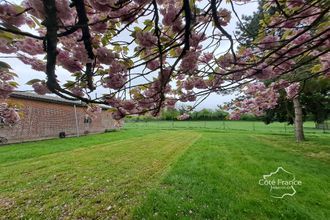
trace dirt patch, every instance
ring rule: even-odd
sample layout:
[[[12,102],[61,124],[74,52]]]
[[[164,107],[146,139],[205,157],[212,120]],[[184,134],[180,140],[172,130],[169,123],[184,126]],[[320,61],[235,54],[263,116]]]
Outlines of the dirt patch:
[[[0,198],[0,208],[3,209],[9,209],[15,205],[15,201],[11,199],[5,198]]]
[[[330,158],[330,154],[326,152],[322,151],[320,152],[316,152],[318,153],[311,152],[307,154],[307,156],[319,159],[326,159]]]

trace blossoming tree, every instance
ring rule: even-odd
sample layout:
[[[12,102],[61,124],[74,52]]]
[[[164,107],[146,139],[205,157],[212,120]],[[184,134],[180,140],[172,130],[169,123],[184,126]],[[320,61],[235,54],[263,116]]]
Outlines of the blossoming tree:
[[[19,5],[6,1],[0,1],[0,27],[1,53],[14,54],[25,64],[35,70],[45,72],[45,79],[33,79],[29,82],[38,94],[53,93],[67,99],[81,100],[87,103],[100,103],[113,107],[113,115],[116,120],[130,114],[142,114],[148,112],[156,116],[164,106],[173,107],[178,101],[199,103],[211,93],[217,93],[247,86],[247,93],[257,92],[259,97],[250,102],[244,103],[233,111],[234,116],[245,110],[246,105],[253,106],[256,113],[261,114],[264,109],[271,108],[276,105],[278,87],[288,87],[293,91],[299,80],[283,80],[266,87],[259,84],[260,80],[272,79],[291,74],[297,69],[311,62],[317,62],[319,66],[310,77],[319,76],[329,77],[329,2],[324,0],[272,0],[266,3],[264,7],[277,9],[273,15],[265,14],[258,39],[252,43],[254,47],[236,47],[239,42],[226,28],[234,15],[239,19],[236,9],[237,4],[245,4],[250,0],[176,0],[25,0]],[[6,63],[2,62],[0,76],[0,96],[5,99],[15,87],[15,77]],[[72,78],[69,82],[60,82],[56,75],[58,67],[64,68]],[[92,98],[92,92],[99,87],[108,89],[103,96]],[[1,113],[2,118],[9,117]]]
[[[329,63],[328,59],[329,55],[329,42],[325,41],[324,49],[320,48],[316,50],[310,51],[314,44],[311,34],[322,30],[320,26],[312,27],[302,35],[296,38],[293,43],[301,45],[290,50],[288,54],[282,54],[289,57],[291,64],[294,68],[285,69],[286,74],[276,74],[274,65],[267,74],[275,74],[275,77],[270,77],[265,74],[261,76],[257,77],[258,81],[243,87],[242,93],[245,95],[236,101],[233,106],[236,110],[232,117],[238,117],[243,112],[251,112],[257,115],[263,114],[264,109],[274,109],[278,104],[281,90],[286,92],[287,99],[293,101],[294,113],[294,118],[295,132],[297,141],[302,141],[304,138],[302,112],[302,106],[300,102],[300,95],[309,83],[320,81],[329,81]],[[239,32],[241,45],[254,51],[258,50],[258,46],[252,42],[258,41],[265,31],[265,22],[278,13],[285,13],[289,12],[281,8],[266,2],[260,1],[259,12],[252,16],[244,18],[245,22],[239,24]],[[277,22],[276,18],[269,23],[277,32],[272,35],[268,36],[268,41],[270,38],[272,42],[278,44],[278,42],[286,40],[287,34],[296,31],[303,31],[301,25],[293,22],[289,27],[285,26],[282,28]],[[292,1],[286,5],[290,8],[294,8],[303,1]],[[321,57],[321,64],[315,61],[315,54],[321,53],[321,51],[325,53]],[[321,20],[321,26],[327,25],[329,22],[329,17]],[[264,105],[258,105],[258,102],[262,102]],[[290,21],[289,16],[286,16],[288,22]],[[326,30],[327,34],[329,37],[329,30]],[[251,29],[245,29],[245,26],[249,27]],[[312,79],[317,79],[317,81],[312,81]],[[262,46],[263,49],[268,49],[266,48]]]

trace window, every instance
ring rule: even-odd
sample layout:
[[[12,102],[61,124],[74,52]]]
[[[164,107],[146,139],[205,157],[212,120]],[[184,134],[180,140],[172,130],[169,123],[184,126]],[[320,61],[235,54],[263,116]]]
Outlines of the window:
[[[91,124],[92,122],[92,120],[90,116],[89,115],[85,115],[84,119],[84,123],[87,124]]]

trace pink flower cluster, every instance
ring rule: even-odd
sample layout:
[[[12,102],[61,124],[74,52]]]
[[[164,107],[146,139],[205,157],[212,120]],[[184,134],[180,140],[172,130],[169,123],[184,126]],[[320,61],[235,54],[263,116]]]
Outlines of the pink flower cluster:
[[[233,62],[233,58],[231,54],[228,53],[218,58],[217,63],[221,68],[225,69],[231,66]]]
[[[248,84],[243,92],[246,94],[242,100],[238,100],[233,103],[233,110],[230,115],[230,119],[237,120],[240,118],[241,114],[245,114],[247,113],[252,114],[257,116],[261,116],[264,112],[266,110],[275,108],[277,104],[279,96],[278,90],[276,89],[275,84],[271,84],[270,86],[266,87],[264,83],[260,82]]]
[[[43,81],[39,82],[37,82],[32,84],[32,86],[34,90],[37,94],[44,95],[47,93],[50,93],[49,89],[47,87],[45,82]]]
[[[286,94],[287,92],[287,97],[288,99],[292,99],[296,97],[299,93],[300,88],[300,84],[297,82],[295,83],[293,83],[289,85],[289,86],[285,88]]]
[[[194,33],[192,33],[190,39],[190,46],[196,49],[200,49],[203,47],[199,46],[201,42],[204,42],[202,41],[206,40],[206,38],[205,34],[201,33],[200,34]]]
[[[166,26],[171,27],[174,32],[179,32],[182,28],[182,19],[179,17],[176,18],[177,14],[179,13],[180,9],[175,3],[175,1],[168,2],[170,2],[167,6],[160,10],[160,11],[163,16],[163,18],[162,23]]]
[[[304,5],[305,3],[305,1],[303,0],[288,0],[286,3],[287,7],[290,9],[292,9],[296,7],[300,7]]]
[[[190,118],[190,115],[186,113],[184,113],[176,118],[179,120],[186,120]]]
[[[143,48],[150,48],[155,46],[157,42],[157,37],[152,34],[154,33],[150,32],[149,32],[140,31],[136,32],[136,40],[139,45]]]
[[[189,92],[186,94],[182,94],[180,97],[180,101],[183,102],[192,102],[196,101],[196,97],[197,98],[195,94],[193,92]]]
[[[259,45],[260,48],[265,49],[271,49],[279,45],[279,37],[277,36],[269,35],[267,36],[261,40],[260,44]]]
[[[136,103],[132,100],[124,100],[120,103],[122,107],[123,108],[128,111],[131,111],[136,108]]]
[[[116,0],[88,0],[88,1],[91,6],[97,10],[101,11],[105,11],[109,10],[110,7],[114,7],[116,2],[118,1]]]
[[[17,50],[14,46],[10,44],[10,42],[5,39],[1,38],[0,39],[0,53],[4,53],[8,54],[16,52]]]
[[[13,92],[14,91],[14,87],[10,85],[7,81],[0,80],[0,99],[4,99],[8,98],[9,94]]]
[[[31,68],[35,70],[45,72],[46,70],[46,64],[42,61],[35,58],[30,58],[26,56],[19,54],[18,57],[18,59],[22,61],[24,64],[31,65]]]
[[[203,53],[202,57],[201,55],[200,61],[204,63],[208,63],[214,58],[213,54],[208,52],[209,53]]]
[[[319,57],[321,65],[322,65],[322,71],[325,71],[325,75],[329,77],[330,77],[330,52],[327,53]]]
[[[221,26],[227,26],[231,19],[231,12],[228,10],[224,8],[222,8],[218,11],[219,21]]]
[[[14,4],[6,3],[2,4],[0,4],[0,20],[5,22],[8,24],[16,26],[20,26],[24,24],[26,20],[25,21],[26,17],[25,14],[22,14],[18,15],[21,11],[16,9]]]
[[[60,50],[57,57],[57,61],[60,65],[71,73],[73,73],[82,70],[83,67],[82,67],[81,63],[73,59],[68,51]]]
[[[96,105],[89,105],[87,108],[86,112],[89,116],[93,118],[97,118],[97,117],[101,112],[102,114],[102,108],[100,106]]]
[[[85,94],[84,93],[82,88],[77,86],[74,86],[74,87],[70,89],[73,94],[80,97],[84,97]]]
[[[5,124],[10,126],[14,125],[18,122],[20,121],[20,117],[16,110],[8,105],[7,103],[0,103],[0,117],[3,121]]]
[[[110,72],[109,76],[104,79],[105,87],[117,90],[123,87],[127,79],[127,77],[123,75],[117,74],[111,74]]]
[[[33,39],[31,38],[24,38],[24,40],[20,41],[19,41],[15,44],[16,46],[19,50],[29,54],[33,56],[36,55],[44,53],[44,51],[42,41]]]
[[[127,78],[127,70],[125,66],[121,63],[117,61],[116,61],[112,63],[110,68],[109,71],[109,75],[104,80],[105,87],[106,87],[117,90],[121,88],[125,85]]]
[[[0,99],[5,99],[9,97],[9,94],[13,92],[15,87],[10,83],[14,82],[10,80],[14,80],[14,76],[13,73],[9,72],[8,69],[4,68],[0,68]]]
[[[186,53],[186,54],[183,58],[180,65],[180,68],[184,73],[189,72],[189,73],[193,72],[197,69],[198,65],[198,61],[200,54],[201,53],[191,50]]]
[[[73,13],[71,8],[69,6],[69,1],[67,0],[56,0],[56,7],[58,15],[58,16],[64,24],[68,24],[68,21],[74,19]],[[45,18],[44,13],[44,8],[43,1],[41,0],[24,0],[23,3],[23,5],[27,8],[32,8],[32,10],[28,12],[39,19],[43,19]]]
[[[110,65],[115,59],[115,54],[110,50],[105,47],[101,47],[97,49],[96,53],[97,59],[98,59],[100,63]]]

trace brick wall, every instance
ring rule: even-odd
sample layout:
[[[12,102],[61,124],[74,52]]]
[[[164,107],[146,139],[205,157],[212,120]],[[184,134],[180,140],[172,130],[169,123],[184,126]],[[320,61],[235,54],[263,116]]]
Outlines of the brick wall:
[[[74,105],[51,103],[43,101],[18,99],[19,98],[10,98],[10,101],[22,105],[24,114],[20,122],[16,125],[12,127],[0,127],[0,136],[7,138],[9,143],[14,142],[21,142],[25,141],[50,138],[59,137],[59,132],[64,132],[69,136],[77,134],[77,130]],[[120,123],[112,119],[110,112],[104,111],[95,119],[91,118],[91,123],[84,123],[86,115],[85,111],[87,107],[80,107],[76,106],[77,114],[79,133],[81,135],[88,133],[96,133],[103,132],[107,129],[114,129]]]

